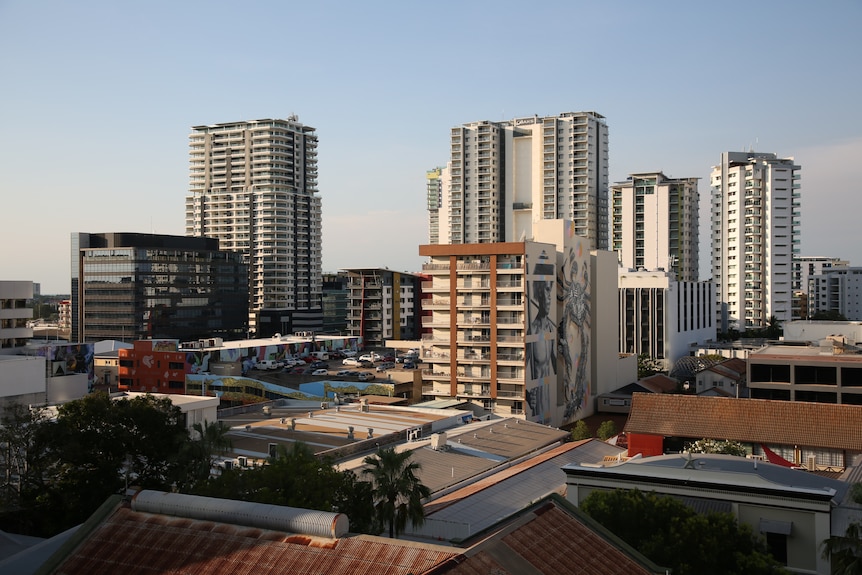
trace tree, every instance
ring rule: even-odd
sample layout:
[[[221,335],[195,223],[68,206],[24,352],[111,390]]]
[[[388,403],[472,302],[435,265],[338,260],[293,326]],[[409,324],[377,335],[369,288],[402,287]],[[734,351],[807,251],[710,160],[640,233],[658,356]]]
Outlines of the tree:
[[[39,485],[22,493],[22,497],[33,517],[35,531],[44,535],[50,535],[82,522],[97,509],[109,495],[121,492],[126,484],[132,484],[147,488],[169,490],[181,472],[181,454],[188,437],[180,409],[172,405],[169,399],[143,396],[132,399],[112,400],[104,393],[95,393],[60,406],[56,420],[40,422],[34,434],[34,448],[45,463],[39,470]]]
[[[186,472],[184,476],[178,479],[178,488],[183,491],[190,485],[208,480],[212,472],[214,461],[214,456],[225,453],[232,445],[227,433],[231,428],[222,422],[210,422],[204,421],[192,425],[193,438],[185,445],[185,449],[182,455],[183,463],[182,467]]]
[[[662,370],[660,365],[657,360],[644,353],[638,355],[637,360],[637,371],[638,369],[637,377],[640,379],[654,375]]]
[[[572,429],[571,432],[571,441],[578,441],[591,438],[592,434],[584,420],[579,420]]]
[[[755,537],[749,526],[738,524],[732,514],[726,513],[699,514],[678,499],[635,490],[594,491],[580,504],[582,510],[655,563],[672,569],[674,575],[744,573],[753,575],[786,573],[777,562],[768,555],[764,541]]]
[[[773,315],[768,318],[766,327],[762,331],[764,338],[776,340],[779,339],[783,334],[783,329],[780,320],[775,316]]]
[[[32,409],[25,405],[11,404],[4,409],[0,424],[0,487],[0,529],[21,533],[33,532],[33,518],[26,503],[30,493],[38,493],[44,486],[42,471],[46,462],[37,444],[37,437],[39,426],[48,420],[43,409]]]
[[[862,523],[856,522],[851,522],[845,531],[844,535],[831,536],[822,543],[822,556],[830,561],[832,568],[832,573],[838,575],[853,575],[862,574]],[[862,483],[854,483],[850,489],[850,499],[857,504],[862,504]]]
[[[830,561],[833,575],[855,575],[862,574],[862,525],[858,522],[851,522],[848,526],[844,535],[831,536],[822,543],[822,556]]]
[[[613,437],[617,434],[616,426],[612,420],[608,420],[601,423],[597,430],[597,437],[602,440],[605,441]]]
[[[829,321],[847,321],[847,317],[835,310],[825,310],[823,311],[819,311],[812,315],[810,319],[814,320]]]
[[[270,458],[266,465],[254,468],[225,470],[218,476],[194,483],[188,490],[192,493],[206,496],[279,505],[330,512],[335,511],[344,513],[350,518],[350,531],[375,534],[380,532],[381,525],[377,520],[372,502],[372,489],[369,483],[358,480],[353,471],[338,471],[330,458],[319,458],[303,442],[295,442],[289,449],[279,445],[275,457]]]
[[[379,449],[376,455],[366,457],[363,462],[370,467],[363,470],[363,475],[372,479],[372,495],[377,515],[382,524],[389,526],[389,538],[394,538],[405,529],[408,521],[417,526],[424,524],[424,511],[421,500],[430,496],[430,489],[421,483],[415,473],[421,468],[419,463],[411,462],[412,452],[408,451],[398,452],[393,448]]]
[[[748,453],[744,446],[737,441],[725,440],[702,439],[685,445],[685,450],[691,453],[724,454],[745,457]]]

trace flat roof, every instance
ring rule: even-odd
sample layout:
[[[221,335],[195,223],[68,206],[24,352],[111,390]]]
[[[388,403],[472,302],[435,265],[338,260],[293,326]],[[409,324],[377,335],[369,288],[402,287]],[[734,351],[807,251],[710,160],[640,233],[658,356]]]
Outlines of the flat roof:
[[[304,442],[313,452],[318,453],[367,439],[369,429],[373,429],[373,436],[378,438],[456,416],[461,416],[463,412],[423,410],[407,407],[399,407],[370,404],[366,413],[359,402],[336,406],[330,403],[326,409],[320,408],[320,403],[310,410],[306,404],[296,407],[271,407],[269,416],[258,410],[219,419],[231,427],[229,436],[233,444],[232,452],[237,455],[264,458],[268,457],[269,443],[277,443],[285,445],[296,442]],[[353,427],[354,439],[348,438],[349,427]]]
[[[798,469],[793,469],[765,462],[729,455],[683,453],[642,458],[633,458],[623,462],[599,465],[581,464],[564,466],[563,470],[571,477],[589,477],[599,480],[627,480],[668,486],[681,485],[692,488],[703,487],[725,491],[742,491],[754,494],[777,494],[801,499],[840,502],[849,486],[844,482]]]
[[[179,345],[179,351],[206,351],[257,347],[271,345],[279,345],[298,344],[316,342],[339,342],[347,340],[357,340],[362,339],[358,336],[348,336],[318,335],[312,336],[281,335],[277,337],[240,340],[222,341],[221,345],[213,346],[207,346],[201,343],[214,338],[208,338],[192,342],[181,342]]]

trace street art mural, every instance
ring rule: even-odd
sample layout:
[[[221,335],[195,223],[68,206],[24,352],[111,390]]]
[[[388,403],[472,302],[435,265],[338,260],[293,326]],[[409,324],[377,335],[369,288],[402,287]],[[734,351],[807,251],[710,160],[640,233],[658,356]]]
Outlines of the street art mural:
[[[562,376],[559,380],[559,391],[557,395],[557,404],[563,408],[563,424],[573,421],[578,411],[584,407],[589,396],[591,313],[591,294],[589,274],[590,258],[587,240],[572,234],[564,249],[562,263],[557,274],[557,302],[560,310],[558,332],[558,363]]]
[[[528,269],[527,293],[528,297],[527,306],[528,318],[527,333],[525,341],[527,373],[526,398],[529,420],[548,424],[552,420],[551,405],[551,386],[556,387],[558,363],[557,356],[557,326],[554,322],[554,284],[555,254],[542,251],[532,270]]]

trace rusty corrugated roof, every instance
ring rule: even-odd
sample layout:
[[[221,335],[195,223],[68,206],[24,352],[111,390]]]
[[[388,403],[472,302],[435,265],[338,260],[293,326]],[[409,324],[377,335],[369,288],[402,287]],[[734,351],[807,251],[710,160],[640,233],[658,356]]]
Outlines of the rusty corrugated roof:
[[[794,445],[804,447],[862,452],[862,406],[788,401],[697,396],[635,393],[633,397],[631,410],[624,432],[686,438],[706,438],[775,445]]]
[[[375,537],[358,536],[332,540],[297,534],[132,511],[125,507],[120,507],[90,533],[81,545],[67,556],[53,573],[60,575],[143,575],[166,574],[225,575],[249,574],[264,575],[288,573],[292,575],[339,574],[360,573],[364,575],[406,575],[410,573],[421,573],[461,552],[457,549]]]
[[[558,575],[649,575],[655,573],[665,573],[664,569],[658,568],[613,536],[606,537],[602,535],[572,510],[565,509],[558,503],[552,501],[541,504],[519,518],[514,529],[507,529],[483,541],[469,551],[465,560],[455,564],[451,562],[433,571],[434,575],[484,575],[490,573],[502,575],[539,574]]]

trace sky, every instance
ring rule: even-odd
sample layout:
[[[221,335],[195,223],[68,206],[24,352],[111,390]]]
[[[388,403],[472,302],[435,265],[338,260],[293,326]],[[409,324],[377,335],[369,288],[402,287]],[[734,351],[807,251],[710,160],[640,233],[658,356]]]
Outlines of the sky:
[[[708,204],[708,175],[723,151],[757,150],[794,158],[802,168],[802,255],[835,256],[862,266],[862,183],[857,166],[862,156],[862,4],[859,0],[742,2],[538,1],[337,2],[107,1],[0,0],[0,279],[38,281],[44,295],[70,292],[70,235],[74,232],[147,232],[184,235],[184,203],[188,190],[188,137],[191,126],[296,115],[302,123],[316,128],[319,139],[319,191],[323,206],[323,270],[380,266],[403,271],[419,271],[418,245],[428,243],[425,171],[447,163],[449,128],[468,122],[592,110],[606,117],[609,128],[611,182],[624,180],[629,173],[659,169],[671,177],[700,177],[701,204]],[[708,212],[701,211],[701,238],[708,236]]]

